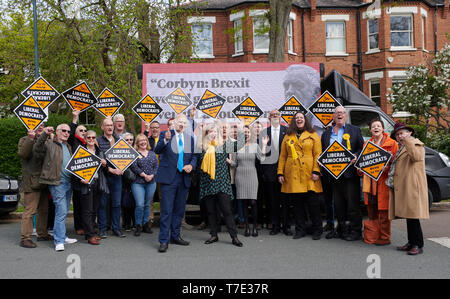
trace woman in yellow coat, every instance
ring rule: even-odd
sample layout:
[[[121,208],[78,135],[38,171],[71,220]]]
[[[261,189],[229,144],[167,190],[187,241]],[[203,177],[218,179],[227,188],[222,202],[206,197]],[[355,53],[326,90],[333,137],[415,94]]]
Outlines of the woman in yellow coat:
[[[306,236],[306,207],[308,207],[310,216],[312,223],[313,239],[316,240],[320,239],[323,231],[320,210],[320,204],[318,194],[322,192],[322,187],[320,179],[320,169],[317,160],[321,153],[321,140],[317,133],[315,132],[310,123],[303,113],[299,112],[294,115],[291,121],[281,145],[277,174],[282,185],[281,192],[292,201],[294,206],[295,224],[295,232],[294,239],[298,239]]]

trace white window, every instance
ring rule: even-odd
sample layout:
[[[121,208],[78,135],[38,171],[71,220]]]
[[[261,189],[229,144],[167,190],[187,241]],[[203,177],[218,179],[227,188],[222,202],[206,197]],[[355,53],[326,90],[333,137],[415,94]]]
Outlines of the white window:
[[[270,41],[269,34],[269,22],[267,18],[265,17],[253,17],[253,33],[254,49],[254,53],[268,53],[269,51],[269,45]]]
[[[345,22],[326,22],[326,52],[328,55],[333,54],[346,54],[346,41],[345,26]]]
[[[288,52],[290,53],[294,53],[293,36],[293,20],[289,20],[288,25],[287,31],[288,41]]]
[[[198,23],[196,24],[192,24],[193,51],[193,56],[201,58],[213,58],[213,44],[212,27],[212,23]]]
[[[242,19],[238,19],[234,21],[234,37],[235,43],[234,41],[235,49],[235,54],[238,54],[243,53],[243,40],[242,35],[243,37],[242,30]]]
[[[378,80],[371,80],[370,83],[370,97],[372,101],[374,101],[379,107],[381,104],[381,100],[380,85],[380,81]]]
[[[378,34],[379,29],[378,28],[378,19],[369,19],[368,22],[368,47],[369,51],[372,50],[378,49],[379,48],[378,39],[379,35]]]
[[[422,25],[421,23],[422,27],[422,48],[425,52],[426,50],[426,17],[422,16]]]
[[[390,15],[390,20],[391,46],[393,49],[412,48],[413,46],[413,15]]]

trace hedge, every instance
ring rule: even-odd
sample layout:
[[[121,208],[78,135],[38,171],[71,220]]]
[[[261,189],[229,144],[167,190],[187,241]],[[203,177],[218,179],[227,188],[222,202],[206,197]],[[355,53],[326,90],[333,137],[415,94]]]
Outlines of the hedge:
[[[21,161],[17,154],[17,148],[19,139],[26,135],[27,131],[25,127],[17,117],[9,117],[5,118],[0,118],[0,125],[0,173],[16,178],[21,175]],[[69,124],[72,120],[72,116],[50,114],[47,124],[49,126],[57,127],[60,123],[65,123]]]

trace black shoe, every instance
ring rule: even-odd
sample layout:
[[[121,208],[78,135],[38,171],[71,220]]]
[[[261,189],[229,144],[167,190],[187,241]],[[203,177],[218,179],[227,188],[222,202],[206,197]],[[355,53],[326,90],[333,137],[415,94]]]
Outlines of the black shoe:
[[[253,237],[257,237],[258,235],[258,231],[256,227],[253,227],[252,235]]]
[[[107,232],[106,231],[102,231],[99,233],[99,237],[103,238],[101,239],[106,239],[107,237]]]
[[[361,240],[362,237],[360,232],[352,232],[350,233],[346,236],[343,238],[347,241],[354,241]]]
[[[238,247],[242,247],[243,245],[237,238],[237,237],[233,238],[232,239],[232,244]]]
[[[126,232],[131,232],[131,226],[130,225],[126,225],[124,229]]]
[[[320,232],[317,232],[313,233],[312,239],[315,240],[320,240],[322,236],[322,233]]]
[[[292,236],[293,234],[291,230],[289,229],[284,229],[283,232],[286,236]]]
[[[245,229],[244,235],[245,237],[249,237],[251,235],[249,226],[247,225]]]
[[[217,227],[217,231],[219,234],[222,230],[222,227],[223,226],[219,225]]]
[[[134,235],[135,236],[137,237],[141,235],[142,229],[143,228],[139,225],[137,225],[135,230]]]
[[[298,239],[302,238],[306,236],[306,233],[302,231],[298,231],[298,233],[297,231],[293,237],[293,239]]]
[[[121,230],[113,230],[113,234],[118,237],[121,238],[122,238],[126,237]]]
[[[412,246],[411,244],[407,243],[406,244],[402,246],[396,247],[396,250],[401,251],[407,251],[411,250]]]
[[[150,226],[148,222],[144,224],[142,228],[142,231],[145,233],[152,234],[153,232],[150,227]]]
[[[207,244],[211,244],[217,242],[218,242],[218,237],[216,236],[211,236],[210,239],[209,239],[203,243]]]
[[[334,230],[334,224],[328,223],[323,227],[323,231],[325,232]]]
[[[168,244],[160,244],[160,246],[158,250],[158,252],[162,252],[160,253],[166,252],[168,248]]]
[[[180,237],[176,240],[171,240],[170,243],[173,244],[185,246],[187,246],[191,243],[189,242],[184,240]]]
[[[328,239],[337,238],[337,235],[335,230],[334,229],[332,230],[328,233],[326,234],[325,238]]]
[[[281,231],[277,228],[275,228],[271,230],[269,234],[272,235],[276,235]]]

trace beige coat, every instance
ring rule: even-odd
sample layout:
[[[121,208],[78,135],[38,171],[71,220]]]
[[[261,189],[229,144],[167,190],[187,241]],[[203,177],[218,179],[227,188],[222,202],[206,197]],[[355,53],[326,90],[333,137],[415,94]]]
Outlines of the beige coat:
[[[394,190],[390,190],[389,205],[389,219],[403,218],[410,219],[428,219],[429,215],[428,192],[425,168],[425,151],[424,144],[419,140],[415,138],[408,138],[404,141],[405,145],[402,150],[397,153],[394,177]]]
[[[317,133],[311,133],[304,131],[298,139],[295,135],[286,135],[283,140],[281,147],[277,174],[284,176],[284,182],[282,185],[281,192],[286,193],[304,193],[311,191],[318,193],[322,193],[322,187],[320,179],[314,182],[311,178],[313,170],[319,174],[320,170],[317,160],[321,153],[321,141]],[[291,145],[292,144],[297,154],[297,159],[293,159]]]

